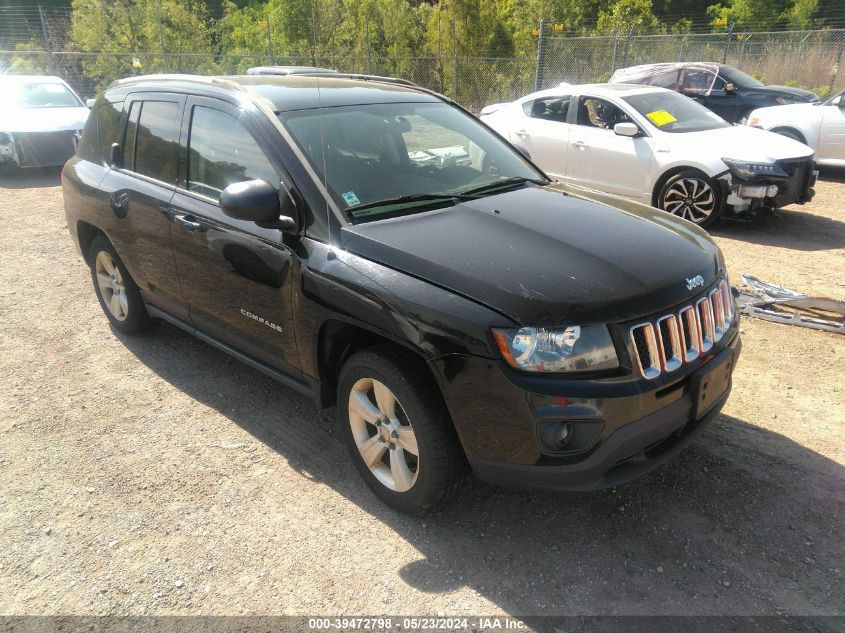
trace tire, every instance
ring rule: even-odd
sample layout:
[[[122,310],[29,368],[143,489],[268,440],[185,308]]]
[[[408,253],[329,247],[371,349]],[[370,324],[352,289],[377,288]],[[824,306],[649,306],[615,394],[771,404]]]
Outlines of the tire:
[[[157,322],[149,316],[137,285],[131,277],[112,245],[104,236],[100,235],[93,240],[89,252],[89,258],[92,280],[96,294],[104,313],[114,328],[127,335],[139,334],[152,328]]]
[[[657,204],[658,208],[688,220],[703,228],[714,225],[722,214],[724,209],[722,189],[715,181],[699,171],[690,169],[671,176],[661,187],[657,197]]]
[[[771,131],[783,136],[797,141],[801,143],[806,144],[806,140],[800,132],[791,128],[776,128]]]
[[[338,408],[337,421],[340,433],[361,476],[376,496],[389,506],[403,513],[419,515],[428,513],[442,506],[459,488],[466,473],[466,461],[442,399],[430,376],[405,354],[385,345],[357,352],[343,365],[338,382]]]

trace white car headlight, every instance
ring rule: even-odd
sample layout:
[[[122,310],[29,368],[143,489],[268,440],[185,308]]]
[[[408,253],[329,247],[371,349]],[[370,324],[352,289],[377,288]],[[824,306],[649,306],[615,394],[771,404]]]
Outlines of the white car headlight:
[[[604,324],[591,326],[572,326],[557,328],[538,328],[528,327],[508,329],[493,328],[492,332],[499,348],[507,363],[516,369],[524,371],[552,373],[573,372],[589,372],[619,368],[618,358],[608,329]]]

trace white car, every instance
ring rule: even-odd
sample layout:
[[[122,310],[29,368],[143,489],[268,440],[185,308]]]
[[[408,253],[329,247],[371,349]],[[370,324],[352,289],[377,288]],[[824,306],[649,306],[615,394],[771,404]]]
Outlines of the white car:
[[[480,118],[532,158],[552,178],[645,202],[706,227],[727,210],[734,214],[760,211],[811,200],[816,175],[812,150],[800,142],[750,127],[732,126],[717,115],[687,97],[663,88],[623,84],[601,84],[559,87],[531,94],[514,102],[489,109]]]
[[[817,163],[821,165],[836,166],[845,166],[845,89],[833,97],[822,103],[784,105],[756,109],[749,114],[748,125],[778,133],[806,144],[815,150]]]
[[[34,167],[64,164],[75,152],[74,135],[80,134],[90,111],[79,97],[66,82],[56,76],[0,75],[0,168],[17,167]]]

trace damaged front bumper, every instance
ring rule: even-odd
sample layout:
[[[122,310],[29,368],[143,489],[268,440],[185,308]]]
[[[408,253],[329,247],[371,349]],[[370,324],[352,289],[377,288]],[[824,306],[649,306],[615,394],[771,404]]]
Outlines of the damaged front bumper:
[[[787,173],[787,178],[768,178],[751,182],[741,180],[728,171],[718,177],[718,182],[722,185],[726,209],[737,215],[777,209],[792,204],[803,204],[812,200],[815,194],[814,186],[818,176],[818,172],[812,159],[779,161],[778,165]]]

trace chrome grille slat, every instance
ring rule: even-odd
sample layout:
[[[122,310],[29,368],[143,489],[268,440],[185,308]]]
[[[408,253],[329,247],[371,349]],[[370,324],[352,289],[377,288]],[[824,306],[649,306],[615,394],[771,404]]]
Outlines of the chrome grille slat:
[[[686,363],[692,362],[711,349],[723,338],[733,323],[736,314],[728,278],[721,278],[708,292],[678,310],[632,326],[628,331],[636,362],[645,378],[653,379],[664,373],[676,371]]]

